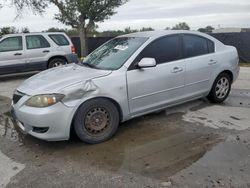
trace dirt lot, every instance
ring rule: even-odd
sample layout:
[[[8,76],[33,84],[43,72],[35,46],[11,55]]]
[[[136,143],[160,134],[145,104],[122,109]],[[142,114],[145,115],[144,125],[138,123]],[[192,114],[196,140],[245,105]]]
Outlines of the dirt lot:
[[[73,136],[70,141],[60,142],[44,142],[18,132],[7,114],[0,116],[0,187],[91,187],[95,188],[100,187],[195,187],[250,187],[250,68],[242,68],[240,77],[234,85],[228,101],[221,105],[213,105],[204,99],[178,106],[157,114],[153,114],[138,118],[122,124],[116,136],[110,141],[97,145],[86,145]],[[2,113],[8,111],[11,96],[16,87],[29,76],[0,78],[0,108]]]

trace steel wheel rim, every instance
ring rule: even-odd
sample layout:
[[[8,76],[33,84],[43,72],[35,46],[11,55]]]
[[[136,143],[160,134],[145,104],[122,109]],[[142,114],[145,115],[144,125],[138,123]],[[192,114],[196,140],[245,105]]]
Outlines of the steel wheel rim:
[[[217,98],[222,99],[226,97],[228,93],[230,86],[229,80],[225,77],[222,78],[217,82],[216,87],[216,94]]]
[[[96,135],[102,133],[109,127],[110,123],[110,115],[108,111],[104,108],[97,107],[99,108],[94,108],[90,110],[87,114],[85,118],[84,125],[86,129],[90,134],[94,134]]]

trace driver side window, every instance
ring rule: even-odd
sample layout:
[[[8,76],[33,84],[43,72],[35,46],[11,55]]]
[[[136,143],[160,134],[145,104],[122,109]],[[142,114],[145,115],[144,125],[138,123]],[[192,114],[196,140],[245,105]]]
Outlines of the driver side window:
[[[182,58],[181,41],[180,36],[178,35],[170,35],[172,36],[163,37],[156,40],[149,44],[138,56],[135,60],[134,64],[134,68],[131,67],[131,69],[134,69],[139,61],[143,58],[153,58],[155,59],[157,64],[161,64],[166,63],[173,61],[178,60]]]
[[[16,37],[11,37],[4,39],[0,42],[0,52],[18,51],[23,50],[23,48],[22,37],[20,36]]]
[[[181,45],[180,39],[178,35],[171,35],[173,36],[169,36],[162,38],[161,38],[153,42],[143,50],[141,54],[141,58],[153,58],[156,60],[157,64],[160,64],[169,62],[181,59],[181,52],[180,43]]]

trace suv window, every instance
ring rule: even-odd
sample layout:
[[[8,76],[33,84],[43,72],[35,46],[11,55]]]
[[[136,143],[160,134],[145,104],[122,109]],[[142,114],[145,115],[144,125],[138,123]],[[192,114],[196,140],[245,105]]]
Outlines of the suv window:
[[[39,35],[32,35],[30,36],[26,36],[26,41],[27,49],[31,49],[46,48],[50,47],[50,44],[48,42],[43,36]]]
[[[186,58],[198,56],[208,54],[208,53],[212,53],[213,50],[214,52],[214,47],[211,47],[211,43],[210,43],[210,47],[208,47],[208,39],[199,36],[193,35],[184,35],[183,39],[184,45],[184,50],[185,56]],[[212,46],[214,46],[213,42],[211,40],[210,42],[212,42]],[[211,49],[211,52],[210,51]]]
[[[147,46],[142,52],[139,57],[139,59],[146,58],[155,58],[158,65],[159,64],[169,62],[183,58],[182,57],[181,46],[180,39],[179,35],[171,35],[173,36],[169,36],[162,38],[158,39]]]
[[[11,37],[4,39],[0,42],[0,52],[16,51],[23,50],[22,37],[20,36],[16,37]]]
[[[70,44],[66,37],[64,35],[60,34],[52,34],[48,36],[58,45],[61,46],[66,46]]]

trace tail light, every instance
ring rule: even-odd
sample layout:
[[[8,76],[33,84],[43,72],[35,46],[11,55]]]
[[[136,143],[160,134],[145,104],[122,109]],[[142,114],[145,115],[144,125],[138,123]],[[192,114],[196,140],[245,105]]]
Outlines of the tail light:
[[[76,54],[76,48],[73,46],[71,46],[71,53]]]

